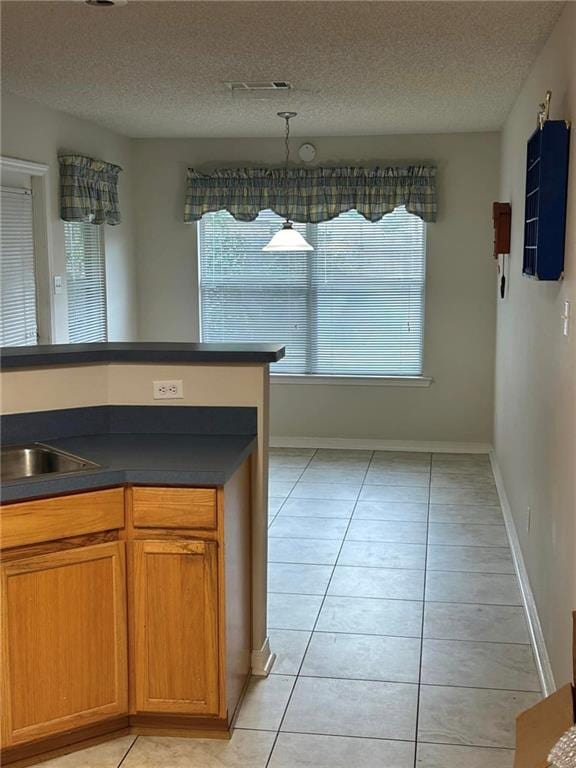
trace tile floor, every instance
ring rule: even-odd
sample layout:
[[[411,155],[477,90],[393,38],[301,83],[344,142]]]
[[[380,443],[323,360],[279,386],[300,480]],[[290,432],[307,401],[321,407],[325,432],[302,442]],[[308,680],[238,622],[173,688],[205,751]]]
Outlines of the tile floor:
[[[496,489],[487,456],[361,451],[272,449],[270,463],[269,632],[278,660],[269,679],[252,681],[230,743],[154,737],[125,738],[44,764],[53,768],[273,768],[513,768],[514,715],[539,700],[539,684]]]

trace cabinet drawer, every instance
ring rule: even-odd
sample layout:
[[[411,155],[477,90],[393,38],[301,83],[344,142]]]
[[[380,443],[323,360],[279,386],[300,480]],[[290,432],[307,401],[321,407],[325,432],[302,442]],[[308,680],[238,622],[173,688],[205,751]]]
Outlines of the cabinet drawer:
[[[2,527],[1,549],[49,541],[124,527],[124,489],[113,489],[18,503],[3,506],[0,511]]]
[[[216,489],[164,488],[134,487],[132,491],[133,497],[133,519],[135,527],[210,529],[215,529],[217,524],[216,505]]]

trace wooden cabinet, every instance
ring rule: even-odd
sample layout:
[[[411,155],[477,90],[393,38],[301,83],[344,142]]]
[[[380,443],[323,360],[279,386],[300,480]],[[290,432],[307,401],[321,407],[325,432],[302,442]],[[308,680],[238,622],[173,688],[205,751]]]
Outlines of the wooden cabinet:
[[[219,710],[219,648],[217,543],[213,541],[187,540],[155,541],[134,541],[134,656],[136,709],[141,712],[166,712],[194,715],[217,715]]]
[[[26,761],[57,749],[78,747],[90,739],[123,732],[200,736],[229,734],[250,672],[251,634],[251,559],[250,462],[245,461],[223,488],[130,487],[105,490],[6,505],[1,510],[3,527],[1,578],[2,601],[1,672],[2,764]]]
[[[115,541],[4,562],[1,567],[2,591],[2,740],[4,745],[14,745],[66,730],[79,728],[127,712],[128,700],[125,570],[124,542]]]

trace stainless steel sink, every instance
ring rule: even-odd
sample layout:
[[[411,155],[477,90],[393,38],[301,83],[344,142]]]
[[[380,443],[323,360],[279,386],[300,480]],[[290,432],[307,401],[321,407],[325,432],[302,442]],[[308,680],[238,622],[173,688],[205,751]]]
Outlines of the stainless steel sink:
[[[3,481],[7,481],[35,477],[48,474],[64,474],[100,468],[100,465],[69,453],[39,443],[35,443],[30,445],[5,447],[1,451],[1,477]]]

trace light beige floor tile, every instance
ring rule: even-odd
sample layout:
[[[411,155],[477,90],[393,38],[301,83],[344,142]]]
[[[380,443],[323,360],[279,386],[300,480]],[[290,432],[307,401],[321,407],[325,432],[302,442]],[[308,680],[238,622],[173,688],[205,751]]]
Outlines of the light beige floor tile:
[[[427,537],[427,523],[353,519],[348,530],[346,537],[347,541],[363,541],[367,542],[374,541],[419,544],[425,545]]]
[[[126,759],[122,764],[122,768],[207,768],[265,768],[275,737],[274,733],[250,731],[236,729],[230,740],[216,739],[193,739],[170,737],[139,737]]]
[[[374,541],[363,541],[345,540],[338,561],[339,565],[380,567],[393,568],[424,569],[426,556],[426,546],[422,544],[411,544]]]
[[[450,505],[430,504],[430,523],[470,523],[500,525],[504,525],[504,520],[500,506],[457,505]]]
[[[348,525],[348,519],[292,517],[285,515],[278,515],[274,521],[270,529],[269,536],[273,538],[277,537],[284,538],[301,538],[305,539],[310,538],[334,540],[342,540],[346,532]]]
[[[276,629],[287,629],[312,630],[320,610],[323,597],[314,595],[303,595],[281,594],[272,593],[268,595],[268,627]]]
[[[369,465],[369,459],[356,458],[352,457],[344,457],[339,459],[323,459],[314,458],[307,467],[312,470],[325,470],[332,472],[337,470],[348,471],[361,471],[365,473]]]
[[[489,473],[479,474],[464,474],[441,472],[435,471],[431,477],[431,488],[438,488],[465,489],[476,489],[483,490],[487,488],[496,491],[496,486],[493,478]]]
[[[417,750],[418,757],[416,763],[416,768],[513,768],[514,756],[514,750],[509,750],[426,744],[419,744]]]
[[[471,524],[463,523],[430,523],[429,530],[429,543],[433,545],[450,546],[454,545],[472,547],[476,546],[487,547],[508,547],[509,544],[505,526],[501,525]]]
[[[284,504],[282,511],[282,515],[295,516],[331,518],[344,518],[349,519],[354,511],[354,501],[350,500],[330,499],[304,499],[288,498]]]
[[[328,468],[324,467],[319,468],[313,466],[306,469],[301,478],[301,482],[322,483],[334,483],[361,484],[365,478],[366,471],[363,467],[357,468],[341,467],[337,466]]]
[[[511,643],[530,644],[530,639],[523,607],[517,606],[471,605],[452,603],[439,603],[427,602],[424,609],[424,638],[480,641],[502,643]]]
[[[426,601],[445,602],[470,603],[498,605],[522,605],[522,600],[517,580],[514,575],[500,574],[431,571],[427,573],[426,586]]]
[[[406,637],[420,637],[422,626],[422,603],[417,601],[376,599],[372,598],[345,597],[326,596],[316,627],[318,631],[357,633]]]
[[[316,454],[316,449],[312,448],[291,448],[269,447],[269,453],[270,457],[301,458],[311,459]]]
[[[276,481],[280,482],[289,481],[296,481],[300,478],[304,471],[301,467],[285,466],[276,467],[272,465],[269,469],[269,479],[274,482]]]
[[[371,485],[365,484],[362,488],[359,501],[380,501],[403,502],[428,502],[429,491],[427,487],[394,486],[380,485]]]
[[[491,470],[490,457],[486,454],[471,454],[457,453],[453,454],[447,453],[434,453],[432,456],[432,466],[433,470],[442,470],[448,472],[456,472],[462,469],[478,469]]]
[[[268,552],[269,562],[306,563],[325,565],[333,565],[336,561],[341,545],[341,540],[310,539],[268,538]]]
[[[430,494],[430,500],[431,504],[473,505],[499,506],[499,498],[496,490],[488,486],[484,488],[441,488],[431,487]]]
[[[351,483],[317,482],[306,482],[300,481],[296,486],[292,492],[292,498],[311,499],[338,499],[356,501],[360,490],[361,482]]]
[[[349,460],[349,459],[368,462],[371,458],[374,452],[368,450],[342,449],[321,448],[316,451],[314,458],[317,460],[326,460],[330,461]]]
[[[295,481],[283,481],[269,480],[269,496],[273,497],[282,498],[287,498],[295,486]]]
[[[405,600],[423,600],[423,594],[424,572],[419,570],[397,569],[386,569],[362,567],[336,566],[328,591],[329,595],[382,598]]]
[[[423,644],[422,671],[422,683],[433,685],[452,685],[456,686],[540,692],[540,685],[531,647],[526,645],[474,642],[455,640],[440,640],[426,639]]]
[[[414,745],[406,742],[356,738],[285,733],[281,733],[276,744],[269,764],[269,768],[361,768],[413,768],[414,760]]]
[[[282,725],[281,731],[335,735],[369,737],[384,739],[414,740],[415,734],[417,697],[418,686],[410,684],[300,677],[297,682]]]
[[[237,728],[260,730],[278,730],[294,685],[296,677],[284,675],[270,675],[266,678],[252,677],[242,703],[236,723]]]
[[[365,481],[368,484],[402,486],[421,486],[428,487],[430,482],[429,471],[425,469],[418,471],[407,469],[391,469],[387,467],[376,467],[372,466],[367,473]]]
[[[356,519],[368,519],[413,522],[426,522],[428,517],[428,504],[419,502],[388,502],[358,501],[355,508],[353,518]]]
[[[43,768],[116,768],[132,745],[137,737],[134,736],[126,736],[120,738],[49,760],[40,764]]]
[[[415,638],[395,637],[368,635],[315,632],[309,645],[301,672],[305,676],[345,678],[396,682],[417,683],[419,678],[420,654],[421,641]]]
[[[540,697],[534,693],[450,687],[438,687],[423,685],[421,690],[418,740],[426,742],[463,745],[505,748],[514,749],[515,741],[515,718],[518,713],[536,704]]]
[[[479,572],[503,574],[515,574],[511,550],[507,547],[503,548],[494,547],[428,546],[428,553],[427,570],[432,571],[458,571]]]
[[[310,457],[298,456],[286,456],[275,454],[269,456],[269,469],[284,468],[294,468],[303,471],[310,462]]]
[[[372,464],[385,463],[394,463],[423,465],[430,466],[431,454],[426,452],[394,451],[375,451],[372,460]]]
[[[270,645],[272,650],[276,655],[276,660],[272,670],[272,674],[294,675],[298,674],[311,634],[309,631],[285,630],[270,629],[269,632]]]
[[[278,563],[270,562],[268,570],[268,592],[319,595],[324,595],[326,591],[333,569],[331,565]]]
[[[276,515],[285,501],[284,497],[277,498],[279,497],[268,497],[268,507],[269,517]]]

